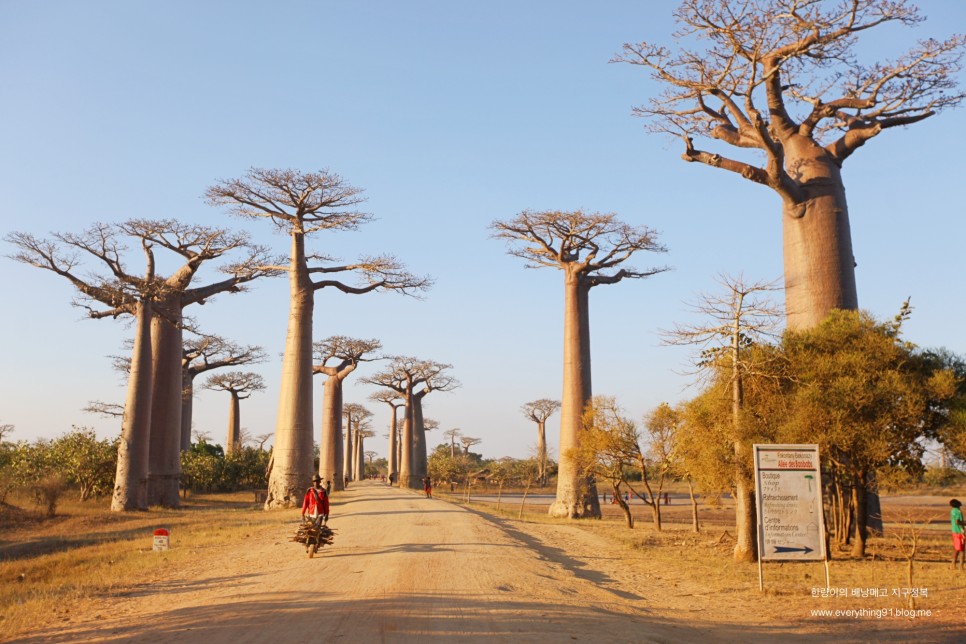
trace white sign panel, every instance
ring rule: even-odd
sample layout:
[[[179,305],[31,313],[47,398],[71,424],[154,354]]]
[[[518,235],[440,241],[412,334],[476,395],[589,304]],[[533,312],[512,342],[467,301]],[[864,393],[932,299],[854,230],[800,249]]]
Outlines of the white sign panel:
[[[825,560],[825,536],[820,463],[817,445],[753,445],[757,499],[760,555],[762,560]]]

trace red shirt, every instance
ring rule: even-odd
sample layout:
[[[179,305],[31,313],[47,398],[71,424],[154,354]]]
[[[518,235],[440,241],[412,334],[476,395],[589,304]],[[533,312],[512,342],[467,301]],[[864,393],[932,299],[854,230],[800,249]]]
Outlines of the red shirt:
[[[324,488],[314,489],[316,488],[309,488],[306,493],[303,501],[302,510],[302,515],[308,514],[312,516],[325,515],[329,515],[329,500]],[[321,511],[319,508],[317,498],[321,501]]]

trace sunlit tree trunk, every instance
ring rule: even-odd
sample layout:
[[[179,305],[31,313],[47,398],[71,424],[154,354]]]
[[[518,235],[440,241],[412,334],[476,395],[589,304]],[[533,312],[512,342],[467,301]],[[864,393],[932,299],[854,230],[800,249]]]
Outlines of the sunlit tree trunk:
[[[736,540],[734,559],[739,562],[757,562],[757,543],[755,499],[755,492],[753,484],[749,479],[746,464],[749,458],[749,451],[742,426],[743,388],[743,377],[740,350],[742,333],[740,317],[736,315],[733,321],[731,344],[731,355],[732,433],[734,437],[735,472]],[[736,310],[741,310],[742,295]]]
[[[344,480],[344,462],[342,416],[342,380],[336,375],[330,375],[324,380],[321,421],[319,474],[324,481],[332,481],[332,490],[341,491],[345,489]]]
[[[423,419],[422,404],[422,400],[428,392],[424,390],[413,394],[412,398],[413,418],[413,443],[412,466],[412,476],[416,482],[420,482],[427,476],[428,470],[426,437]]]
[[[582,474],[568,454],[578,446],[582,427],[582,417],[585,406],[592,396],[590,365],[589,300],[589,287],[577,272],[568,267],[565,273],[564,346],[563,391],[561,403],[560,460],[558,471],[556,498],[548,510],[551,516],[576,518],[587,517],[599,517],[601,513],[595,483]]]
[[[694,490],[692,477],[688,473],[687,480],[689,493],[692,509],[692,531],[696,533],[700,531],[700,527],[698,515],[698,505]]]
[[[804,215],[798,206],[786,207],[782,221],[787,327],[793,331],[815,327],[834,309],[856,310],[858,306],[849,217],[844,185],[839,167],[826,150],[808,137],[794,136],[785,141],[785,153],[792,176],[801,186],[805,200]]]
[[[353,448],[354,444],[353,437],[353,426],[351,417],[346,414],[345,433],[345,452],[343,462],[343,475],[346,482],[354,480],[353,467],[354,462],[353,457]]]
[[[403,427],[401,442],[400,471],[399,482],[401,487],[412,489],[421,489],[419,478],[413,473],[413,445],[414,441],[413,394],[409,389],[405,394],[405,407]]]
[[[111,507],[112,511],[123,511],[147,509],[147,488],[152,392],[151,382],[152,366],[150,329],[152,313],[151,302],[139,302],[136,307],[136,324],[131,363],[121,435],[118,448],[118,459]]]
[[[279,407],[273,449],[273,465],[269,481],[265,508],[292,507],[301,504],[301,491],[308,486],[314,470],[312,414],[312,326],[314,293],[305,261],[304,235],[295,231],[292,235],[292,247],[289,273],[290,289],[290,308],[280,387]]]
[[[240,417],[240,400],[239,395],[233,391],[231,393],[230,403],[225,451],[226,455],[237,452],[241,446]]]
[[[543,486],[547,484],[547,462],[548,458],[547,451],[545,421],[539,421],[537,431],[537,452],[538,478],[539,484]]]
[[[173,508],[180,506],[180,460],[182,433],[182,404],[183,390],[181,306],[175,297],[155,304],[151,325],[152,354],[153,358],[151,438],[150,443],[148,473],[148,505]]]
[[[365,460],[364,433],[361,431],[356,431],[356,450],[355,457],[357,478],[361,480],[365,479]]]

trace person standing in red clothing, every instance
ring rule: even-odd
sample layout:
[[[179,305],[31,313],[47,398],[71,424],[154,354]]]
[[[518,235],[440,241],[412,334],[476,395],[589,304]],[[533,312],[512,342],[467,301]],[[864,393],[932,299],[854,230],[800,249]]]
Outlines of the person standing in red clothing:
[[[329,515],[329,499],[326,490],[321,484],[321,477],[317,474],[313,479],[313,486],[307,489],[305,494],[301,511],[303,521],[307,515],[313,520],[321,517],[321,523],[325,523]]]

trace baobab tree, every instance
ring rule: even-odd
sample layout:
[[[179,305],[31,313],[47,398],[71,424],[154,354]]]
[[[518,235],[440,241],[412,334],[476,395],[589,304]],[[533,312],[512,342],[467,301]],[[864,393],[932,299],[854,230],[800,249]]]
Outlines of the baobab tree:
[[[375,402],[381,402],[388,405],[391,410],[388,438],[387,477],[390,481],[398,480],[399,468],[399,437],[397,409],[406,405],[399,392],[389,389],[382,389],[370,394],[369,399]]]
[[[425,432],[438,427],[438,421],[424,418],[422,404],[424,397],[432,392],[437,391],[443,392],[450,391],[460,386],[460,382],[446,372],[453,366],[429,360],[421,362],[420,369],[421,390],[413,392],[409,411],[412,417],[413,452],[412,475],[414,479],[412,487],[417,487],[419,482],[426,477],[428,470],[428,458],[427,445]]]
[[[203,304],[218,293],[244,291],[246,283],[259,277],[277,274],[274,270],[261,267],[271,260],[264,248],[251,243],[246,233],[237,233],[222,229],[181,223],[173,220],[155,220],[133,219],[114,226],[117,234],[146,241],[154,248],[164,248],[184,261],[166,278],[159,277],[161,287],[152,304],[152,317],[150,325],[152,369],[150,384],[153,390],[149,438],[147,504],[175,507],[179,504],[180,448],[182,441],[183,372],[179,360],[183,351],[184,309],[191,304]],[[242,259],[220,267],[219,271],[228,275],[226,279],[201,286],[191,286],[203,264],[235,252],[248,253]],[[112,308],[96,311],[89,309],[91,317],[102,318],[134,313],[137,303],[133,297],[120,299]],[[124,361],[125,370],[130,369],[131,361]],[[120,362],[115,362],[115,368],[120,368]]]
[[[145,256],[144,276],[135,276],[121,266],[120,255],[125,249],[119,242],[116,228],[99,223],[81,234],[53,234],[54,240],[40,239],[26,233],[13,233],[5,239],[20,250],[12,257],[17,261],[48,270],[69,280],[80,294],[78,305],[84,306],[94,318],[93,301],[112,307],[130,300],[134,301],[135,328],[125,407],[118,450],[118,460],[111,506],[112,511],[147,509],[148,452],[149,448],[152,392],[151,377],[150,327],[154,301],[163,287],[155,275],[155,257],[151,244],[143,239],[140,244]],[[86,252],[108,265],[112,276],[98,275],[83,279],[76,274],[80,261],[78,251]]]
[[[221,181],[207,190],[206,196],[209,203],[228,207],[233,214],[252,219],[268,219],[278,231],[291,237],[288,265],[276,267],[288,271],[290,290],[288,326],[283,361],[280,397],[266,507],[290,507],[300,503],[302,490],[313,473],[312,384],[312,334],[315,291],[329,287],[348,294],[363,294],[378,290],[390,290],[409,295],[428,288],[431,280],[408,273],[399,261],[390,255],[364,257],[353,263],[337,265],[331,257],[307,252],[306,237],[324,231],[353,231],[372,219],[371,215],[355,209],[363,202],[362,190],[349,185],[338,175],[325,170],[317,172],[252,168],[243,178]],[[361,281],[355,285],[331,278],[341,274],[357,275]]]
[[[403,488],[417,488],[418,479],[413,476],[413,458],[414,434],[412,409],[413,390],[422,382],[419,359],[407,356],[394,356],[389,366],[382,371],[369,377],[362,379],[363,383],[386,388],[400,397],[405,408],[402,432],[399,441],[399,486]]]
[[[469,449],[474,446],[481,443],[482,439],[477,438],[463,435],[460,439],[460,442],[463,448],[463,452],[464,456],[469,456]]]
[[[362,382],[389,389],[399,395],[404,402],[405,409],[401,443],[399,470],[399,486],[414,489],[422,488],[421,478],[425,476],[426,463],[425,440],[425,430],[423,426],[422,399],[432,391],[447,391],[459,386],[459,382],[444,372],[452,367],[449,365],[407,356],[394,356],[389,366],[381,372],[362,380]],[[422,389],[417,390],[422,384]]]
[[[242,445],[240,426],[240,401],[249,398],[252,393],[264,390],[265,386],[262,376],[253,372],[232,371],[213,375],[208,378],[204,385],[204,389],[225,391],[229,393],[231,398],[228,420],[228,428],[225,449],[225,455],[233,453],[240,449]]]
[[[540,485],[547,485],[547,463],[548,459],[545,427],[547,419],[562,406],[559,401],[548,399],[539,399],[527,403],[520,408],[525,416],[537,424],[537,455],[538,473],[537,480]]]
[[[358,467],[360,459],[358,450],[360,443],[360,432],[364,429],[363,424],[374,414],[363,405],[356,403],[343,404],[343,412],[346,418],[346,435],[343,477],[349,480],[358,480],[360,472]]]
[[[677,35],[683,44],[678,52],[650,42],[626,45],[614,61],[643,66],[666,91],[633,111],[648,120],[649,130],[681,137],[685,145],[682,159],[724,170],[773,190],[781,200],[787,327],[796,331],[816,326],[832,309],[858,309],[854,260],[842,165],[856,150],[885,130],[913,124],[960,104],[965,94],[955,86],[966,39],[962,34],[943,40],[923,40],[893,61],[859,64],[855,51],[860,36],[870,29],[894,23],[912,27],[924,20],[907,0],[843,0],[839,2],[788,0],[684,0],[674,14],[682,27]],[[726,154],[697,148],[695,138],[712,139]],[[754,151],[747,159],[741,150]]]
[[[198,334],[183,341],[182,352],[181,450],[186,452],[190,447],[194,392],[193,381],[199,374],[231,366],[240,366],[264,362],[268,358],[262,347],[251,345],[240,345],[216,335]]]
[[[456,439],[461,436],[461,430],[458,428],[453,428],[444,432],[443,431],[443,436],[450,440],[450,458],[455,460],[456,454]]]
[[[112,511],[123,511],[147,508],[148,453],[149,448],[152,392],[151,375],[150,326],[154,301],[162,287],[155,275],[155,257],[151,244],[142,239],[141,246],[145,256],[144,276],[136,276],[121,267],[120,256],[124,248],[119,242],[116,228],[99,223],[81,234],[53,234],[54,240],[40,239],[26,233],[13,233],[5,239],[19,249],[12,259],[53,272],[67,279],[81,295],[77,304],[93,313],[92,302],[112,307],[129,300],[135,300],[135,328],[117,464],[111,507]],[[80,264],[79,251],[85,252],[107,264],[112,275],[95,275],[89,278],[81,278],[76,274]]]
[[[706,323],[694,325],[677,325],[673,330],[664,332],[665,342],[672,345],[690,345],[700,348],[695,366],[711,375],[726,374],[730,386],[731,400],[730,436],[734,455],[734,495],[736,507],[736,527],[737,537],[734,554],[735,561],[757,561],[755,492],[751,462],[751,451],[754,435],[743,415],[745,380],[761,369],[753,359],[752,344],[775,338],[779,330],[781,309],[767,298],[767,293],[776,289],[774,283],[764,282],[746,283],[742,277],[721,276],[719,280],[724,289],[723,295],[704,295],[694,309],[708,319]]]
[[[367,361],[364,356],[381,348],[381,343],[375,339],[362,340],[341,336],[332,336],[313,345],[314,360],[313,373],[326,375],[323,385],[323,396],[321,420],[319,474],[324,480],[331,481],[334,490],[344,490],[343,476],[345,456],[342,452],[342,416],[343,382],[357,367],[360,362]]]
[[[493,236],[510,242],[509,254],[523,258],[529,267],[550,267],[563,271],[565,288],[563,392],[561,402],[560,458],[556,498],[549,511],[551,516],[576,518],[601,515],[594,480],[581,474],[566,453],[578,447],[584,407],[592,399],[589,315],[589,292],[594,286],[614,284],[626,279],[641,279],[668,270],[660,267],[642,271],[631,268],[617,268],[639,251],[665,252],[665,248],[656,242],[656,233],[647,227],[633,227],[619,221],[614,214],[590,213],[578,210],[570,212],[546,211],[524,211],[512,220],[496,221],[491,225]]]

